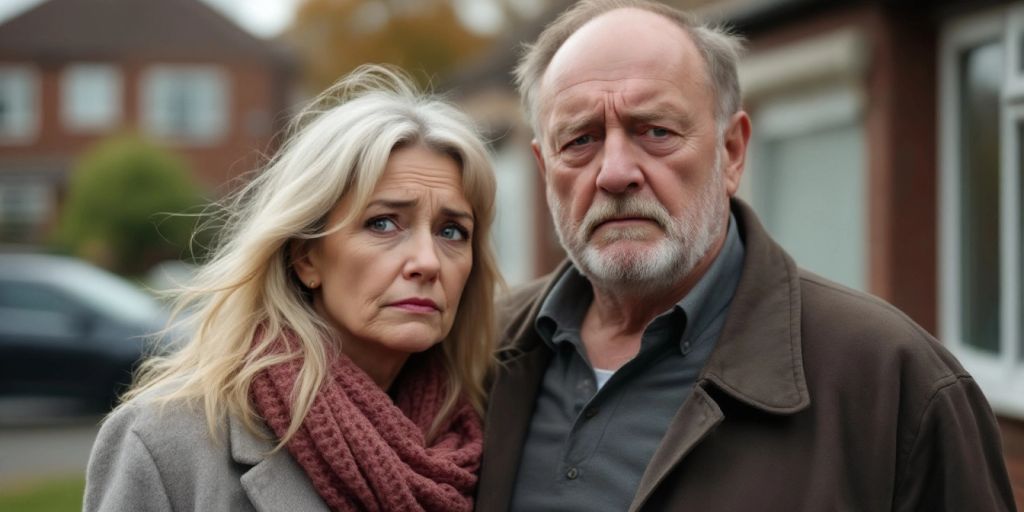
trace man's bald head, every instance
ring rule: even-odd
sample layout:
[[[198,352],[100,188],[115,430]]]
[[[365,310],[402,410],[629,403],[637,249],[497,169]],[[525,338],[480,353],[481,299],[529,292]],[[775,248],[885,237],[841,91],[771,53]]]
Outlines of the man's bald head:
[[[554,56],[567,40],[582,27],[599,16],[615,10],[630,8],[639,9],[660,15],[682,28],[699,51],[704,63],[709,87],[714,95],[716,120],[721,128],[740,107],[740,91],[736,67],[743,46],[742,39],[721,28],[702,24],[686,13],[660,3],[644,0],[583,0],[564,12],[542,32],[536,43],[527,47],[515,71],[517,85],[530,122],[538,136],[538,91],[544,76]]]

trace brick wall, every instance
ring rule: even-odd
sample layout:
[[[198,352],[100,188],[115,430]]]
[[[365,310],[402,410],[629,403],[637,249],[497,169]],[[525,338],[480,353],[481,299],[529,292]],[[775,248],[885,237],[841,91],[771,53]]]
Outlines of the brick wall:
[[[195,172],[197,181],[210,191],[221,190],[226,182],[251,169],[259,161],[258,152],[269,153],[274,134],[283,126],[284,93],[280,76],[272,68],[259,64],[231,63],[215,63],[229,76],[229,127],[220,139],[207,144],[179,144],[168,142],[162,144],[186,159]],[[41,108],[38,136],[29,144],[0,144],[0,161],[9,166],[11,162],[32,161],[63,162],[70,168],[78,155],[103,138],[119,133],[138,131],[140,120],[139,78],[150,62],[119,62],[123,83],[121,125],[102,133],[75,133],[67,130],[60,119],[60,82],[65,63],[27,63],[37,69],[40,84],[39,99]],[[162,61],[158,64],[209,64],[189,62],[178,63]],[[0,64],[24,64],[19,62],[6,61]]]

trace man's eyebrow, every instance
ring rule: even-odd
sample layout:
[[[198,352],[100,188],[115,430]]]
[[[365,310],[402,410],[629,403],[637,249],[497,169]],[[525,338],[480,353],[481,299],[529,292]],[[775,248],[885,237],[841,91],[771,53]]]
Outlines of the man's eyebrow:
[[[653,109],[646,109],[630,112],[625,116],[631,123],[650,123],[671,121],[683,125],[688,125],[692,123],[690,114],[667,105],[663,105]]]
[[[563,121],[556,124],[552,132],[555,136],[562,136],[566,134],[576,133],[581,131],[600,122],[599,116],[590,115],[586,115]]]

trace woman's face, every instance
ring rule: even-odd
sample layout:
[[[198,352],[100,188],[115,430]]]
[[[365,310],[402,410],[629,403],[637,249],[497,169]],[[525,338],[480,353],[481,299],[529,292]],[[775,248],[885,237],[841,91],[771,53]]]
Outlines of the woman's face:
[[[378,381],[396,373],[409,354],[423,351],[447,337],[457,311],[460,298],[473,264],[472,238],[474,226],[473,211],[462,190],[460,170],[451,157],[418,145],[396,150],[391,154],[384,173],[373,192],[367,208],[340,230],[310,243],[307,254],[298,258],[295,265],[298,275],[307,285],[312,284],[315,309],[337,329],[341,336],[343,352]],[[351,196],[346,196],[331,210],[327,226],[332,226],[350,211]]]

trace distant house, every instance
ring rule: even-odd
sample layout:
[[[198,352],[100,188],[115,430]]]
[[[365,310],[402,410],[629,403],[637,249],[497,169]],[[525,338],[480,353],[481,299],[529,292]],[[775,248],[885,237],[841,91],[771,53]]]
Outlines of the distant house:
[[[0,243],[40,243],[52,227],[76,156],[102,138],[125,132],[139,133],[182,155],[190,164],[199,183],[212,191],[253,166],[257,150],[266,151],[280,125],[294,67],[288,54],[270,42],[254,37],[199,0],[49,0],[0,25]]]
[[[892,302],[941,339],[975,377],[999,417],[1019,507],[1024,508],[1024,43],[1024,1],[992,0],[829,0],[678,0],[665,3],[694,8],[707,17],[727,23],[749,40],[749,51],[739,65],[745,108],[753,118],[753,134],[740,195],[752,204],[769,231],[804,267]],[[519,41],[533,41],[555,11],[499,43],[481,64],[456,78],[452,86],[463,93],[460,100],[499,135],[498,153],[528,155],[529,131],[518,114],[506,116],[493,107],[501,97],[509,106],[517,100],[509,79]],[[534,192],[524,198],[499,197],[499,212],[528,212],[549,223],[541,186],[525,184],[519,188]],[[522,233],[534,233],[530,240],[534,275],[550,270],[555,254],[550,229],[521,228]],[[512,180],[538,180],[529,156],[506,159],[528,162],[519,168],[498,169]]]

